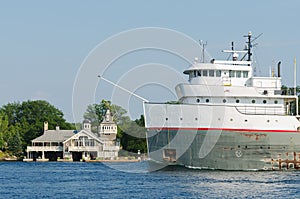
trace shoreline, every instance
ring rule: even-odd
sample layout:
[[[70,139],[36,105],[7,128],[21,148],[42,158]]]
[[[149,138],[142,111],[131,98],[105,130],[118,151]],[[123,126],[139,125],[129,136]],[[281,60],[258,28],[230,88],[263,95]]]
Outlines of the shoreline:
[[[34,162],[97,162],[114,163],[133,163],[145,161],[145,159],[137,159],[139,158],[133,159],[129,159],[125,157],[122,157],[118,159],[112,159],[114,160],[108,159],[90,160],[86,160],[74,161],[71,159],[58,159],[55,161],[49,161],[49,159],[35,159],[37,160],[29,159],[25,158],[20,160],[21,159],[9,160],[5,159],[1,160],[0,161],[4,162],[13,161]]]

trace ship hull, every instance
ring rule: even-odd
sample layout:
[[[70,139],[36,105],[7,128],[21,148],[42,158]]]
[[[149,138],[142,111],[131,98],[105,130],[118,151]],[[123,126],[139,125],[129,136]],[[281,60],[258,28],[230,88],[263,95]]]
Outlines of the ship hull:
[[[275,170],[300,169],[300,136],[299,132],[262,131],[233,130],[209,129],[166,128],[149,128],[147,132],[147,138],[149,159],[158,164],[150,169],[156,170],[169,165],[180,165],[192,168],[205,169],[232,170]]]

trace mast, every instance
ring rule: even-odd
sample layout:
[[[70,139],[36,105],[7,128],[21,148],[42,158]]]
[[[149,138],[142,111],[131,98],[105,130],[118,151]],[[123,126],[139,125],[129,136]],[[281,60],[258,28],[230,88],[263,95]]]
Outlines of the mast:
[[[251,55],[252,57],[251,48],[252,47],[251,38],[252,34],[250,30],[248,34],[246,37],[248,37],[248,42],[246,42],[248,45],[247,49],[248,53],[247,51],[248,56],[248,60],[246,61],[251,61]]]

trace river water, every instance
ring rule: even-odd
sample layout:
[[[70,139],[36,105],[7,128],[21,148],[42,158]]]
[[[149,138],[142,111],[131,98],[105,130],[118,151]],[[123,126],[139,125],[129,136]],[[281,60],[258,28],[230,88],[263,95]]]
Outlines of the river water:
[[[174,167],[154,172],[147,172],[148,165],[147,162],[135,163],[95,163],[73,162],[69,163],[53,162],[42,163],[34,162],[29,163],[21,162],[0,162],[0,198],[109,198],[274,198],[300,198],[300,172],[281,171],[271,172],[238,172],[218,171],[196,170]]]

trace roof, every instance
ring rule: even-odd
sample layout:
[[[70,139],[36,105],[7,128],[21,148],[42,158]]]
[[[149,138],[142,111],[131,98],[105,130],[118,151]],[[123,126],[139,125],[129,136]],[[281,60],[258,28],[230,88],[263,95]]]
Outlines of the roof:
[[[103,143],[103,141],[93,133],[89,131],[85,130],[81,130],[81,131],[75,134],[74,134],[63,141],[64,143],[70,140],[71,139],[76,139],[81,136],[84,135],[88,136],[88,137],[92,138],[101,143]]]
[[[44,132],[44,134],[39,137],[38,137],[31,141],[33,142],[62,142],[66,140],[74,135],[74,130],[48,130]]]
[[[102,122],[100,123],[103,124],[115,124],[113,120],[113,118],[109,109],[107,109],[106,113]]]

